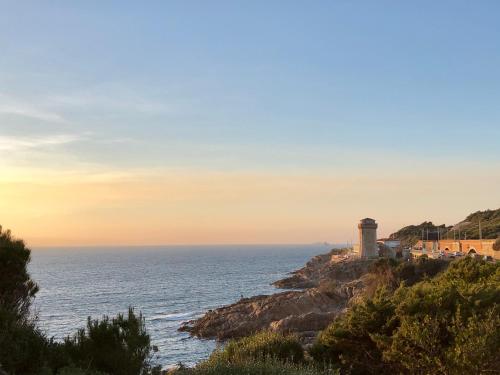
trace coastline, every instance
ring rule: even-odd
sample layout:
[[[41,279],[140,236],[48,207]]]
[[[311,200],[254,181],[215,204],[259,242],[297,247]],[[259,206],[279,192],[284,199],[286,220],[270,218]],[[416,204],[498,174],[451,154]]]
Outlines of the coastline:
[[[207,311],[202,317],[185,322],[179,327],[179,331],[188,333],[192,336],[205,339],[214,339],[220,341],[248,336],[260,331],[266,330],[279,333],[295,334],[305,346],[313,342],[319,331],[323,330],[336,317],[344,312],[352,300],[361,295],[365,287],[363,276],[368,272],[369,266],[375,261],[348,258],[342,249],[334,249],[327,253],[314,256],[301,268],[291,272],[289,276],[271,283],[274,287],[285,290],[269,295],[258,295],[247,298],[242,298],[237,302]]]

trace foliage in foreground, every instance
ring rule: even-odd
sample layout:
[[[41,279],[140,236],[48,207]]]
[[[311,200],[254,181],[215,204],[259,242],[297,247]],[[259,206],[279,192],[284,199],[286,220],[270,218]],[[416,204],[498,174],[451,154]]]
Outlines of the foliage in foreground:
[[[329,363],[340,367],[343,373],[359,374],[396,373],[427,374],[455,374],[472,373],[477,374],[495,371],[500,367],[500,283],[500,268],[498,263],[494,264],[471,258],[467,258],[452,263],[446,271],[432,279],[425,280],[410,287],[401,286],[393,294],[383,287],[377,290],[374,297],[356,305],[322,332],[310,352],[317,362]]]
[[[99,375],[103,374],[132,375],[159,373],[159,369],[151,367],[150,362],[152,351],[149,336],[146,332],[142,315],[136,316],[131,308],[126,316],[120,315],[111,319],[105,316],[101,321],[89,319],[86,329],[81,329],[73,336],[68,338],[61,344],[47,338],[36,325],[36,320],[30,313],[30,307],[37,292],[38,288],[27,272],[27,265],[30,260],[30,251],[21,240],[13,238],[10,231],[2,232],[0,228],[0,369],[11,375],[49,374],[72,375]]]
[[[268,332],[264,331],[251,336],[229,341],[224,347],[213,352],[209,359],[203,365],[222,363],[241,363],[253,360],[259,360],[271,358],[278,361],[294,363],[300,363],[304,361],[304,351],[301,345],[295,336],[290,335],[286,336],[279,333]]]
[[[285,363],[280,361],[271,359],[263,359],[259,360],[250,360],[237,363],[217,362],[204,363],[192,369],[180,368],[173,373],[176,375],[233,375],[237,374],[246,375],[338,375],[339,371],[332,369],[319,369],[312,365]]]
[[[305,362],[303,349],[295,336],[269,332],[261,332],[252,336],[230,341],[223,347],[213,352],[209,359],[199,364],[194,369],[179,368],[174,374],[213,375],[217,374],[224,375],[234,374],[261,375],[297,375],[301,374],[308,375],[330,375],[337,374],[336,371],[325,369],[320,370],[312,365]]]
[[[29,310],[33,299],[38,291],[38,287],[35,282],[31,279],[27,269],[27,265],[30,260],[30,255],[31,251],[27,248],[22,240],[16,239],[12,236],[10,230],[3,231],[0,225],[0,307],[4,310],[11,312],[19,320],[26,321],[29,317]]]
[[[83,368],[91,368],[112,374],[144,374],[151,370],[149,363],[152,352],[149,336],[146,331],[144,319],[140,313],[138,317],[130,307],[127,317],[121,314],[111,319],[105,315],[101,321],[88,319],[87,328],[79,330],[75,336],[66,339],[62,347],[63,352],[70,358],[73,363]]]

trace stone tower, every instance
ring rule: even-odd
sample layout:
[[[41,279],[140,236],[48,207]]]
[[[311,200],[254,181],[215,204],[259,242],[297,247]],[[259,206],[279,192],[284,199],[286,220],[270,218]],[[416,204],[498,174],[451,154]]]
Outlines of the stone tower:
[[[359,254],[361,258],[373,258],[378,257],[378,252],[377,237],[376,230],[378,226],[374,219],[366,218],[362,219],[358,225],[359,233]]]

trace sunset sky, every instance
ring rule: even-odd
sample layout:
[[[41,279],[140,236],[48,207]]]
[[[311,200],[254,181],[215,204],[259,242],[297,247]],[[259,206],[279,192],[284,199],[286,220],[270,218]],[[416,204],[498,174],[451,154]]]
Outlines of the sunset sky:
[[[500,208],[500,1],[134,1],[0,1],[0,224],[33,245],[99,245],[350,242],[358,220],[367,216],[378,220],[380,237],[403,226],[428,220],[451,225],[475,210]]]

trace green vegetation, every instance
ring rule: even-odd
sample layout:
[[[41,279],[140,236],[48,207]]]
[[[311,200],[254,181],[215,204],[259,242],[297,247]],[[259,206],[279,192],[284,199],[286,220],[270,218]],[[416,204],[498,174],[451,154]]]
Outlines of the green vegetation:
[[[112,374],[147,374],[158,370],[151,367],[149,363],[153,349],[150,344],[150,338],[146,331],[144,319],[140,313],[137,317],[131,307],[126,317],[120,313],[115,319],[104,316],[102,320],[93,320],[89,318],[86,329],[81,329],[72,337],[67,338],[60,349],[69,362],[83,368],[90,368]]]
[[[432,236],[437,236],[438,231],[442,237],[444,235],[452,228],[444,225],[435,225],[431,222],[424,222],[418,225],[413,225],[407,226],[388,236],[392,239],[400,239],[402,247],[407,247],[415,245],[417,241],[422,239],[422,235],[426,236],[428,232]]]
[[[334,321],[320,336],[310,352],[316,362],[328,363],[341,369],[341,373],[356,374],[396,373],[427,374],[443,374],[484,373],[497,371],[500,362],[500,265],[469,258],[450,263],[448,270],[430,279],[426,279],[411,286],[402,285],[393,292],[385,286],[379,287],[374,296],[354,306],[343,316]]]
[[[439,259],[429,259],[425,257],[421,257],[414,262],[403,262],[388,258],[383,258],[378,260],[371,266],[367,277],[365,295],[368,297],[373,297],[379,288],[384,288],[392,293],[395,290],[401,285],[410,286],[426,278],[433,277],[448,267],[449,262]]]
[[[271,358],[276,360],[287,361],[293,363],[300,363],[304,361],[304,352],[302,347],[295,336],[285,336],[278,333],[266,332],[262,332],[254,335],[237,340],[230,341],[222,350],[216,350],[207,361],[207,363],[241,363],[253,360],[257,360]]]
[[[390,235],[390,238],[401,240],[402,246],[406,247],[415,245],[418,240],[422,239],[422,234],[427,235],[427,232],[434,239],[439,233],[439,237],[444,239],[447,238],[453,239],[455,235],[458,239],[458,227],[460,228],[460,232],[463,240],[466,234],[467,239],[480,239],[479,228],[479,221],[481,224],[482,239],[494,239],[500,236],[500,209],[493,210],[478,211],[467,216],[461,223],[457,224],[455,234],[453,233],[453,226],[435,225],[431,222],[425,222],[421,224],[407,226]]]
[[[30,313],[30,307],[38,289],[37,285],[30,277],[27,271],[27,265],[30,260],[30,251],[21,240],[13,238],[10,232],[0,230],[0,369],[12,375],[28,375],[33,374],[48,375],[52,374],[67,375],[95,375],[110,374],[125,375],[154,374],[159,373],[159,369],[152,367],[150,363],[153,349],[150,344],[149,336],[146,332],[142,315],[136,316],[133,310],[129,310],[127,316],[120,315],[112,319],[105,316],[101,321],[88,319],[87,329],[80,329],[73,337],[69,337],[62,343],[55,342],[45,336],[36,325],[36,320]]]
[[[304,356],[304,350],[295,336],[269,332],[262,332],[248,337],[231,341],[221,349],[216,350],[209,359],[201,363],[193,369],[180,368],[175,374],[210,375],[238,374],[259,375],[318,375],[337,374],[337,371],[323,368],[319,369],[310,363],[306,363]]]
[[[0,225],[0,308],[8,311],[21,321],[26,321],[29,316],[29,309],[35,295],[38,291],[38,287],[35,282],[31,279],[27,271],[27,265],[30,260],[30,251],[25,245],[23,241],[13,238],[9,230],[3,232]]]
[[[234,364],[228,363],[217,363],[209,366],[205,365],[200,365],[193,369],[185,369],[177,370],[174,374],[185,375],[233,375],[237,374],[252,375],[335,375],[339,374],[338,370],[319,369],[312,365],[300,365],[285,363],[273,360],[256,360],[243,363]]]
[[[467,233],[467,238],[474,239],[479,239],[479,222],[481,222],[481,230],[483,239],[494,239],[500,236],[500,209],[492,210],[478,211],[467,216],[460,226],[460,230]]]
[[[174,372],[175,375],[233,375],[237,374],[246,375],[337,375],[340,373],[335,369],[320,369],[312,365],[302,365],[286,363],[270,359],[265,360],[254,360],[235,364],[231,363],[220,362],[208,364],[203,363],[192,369],[184,368],[179,369]]]

